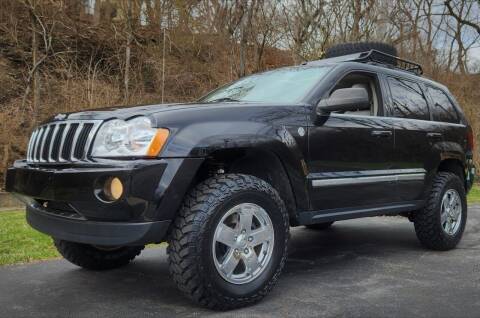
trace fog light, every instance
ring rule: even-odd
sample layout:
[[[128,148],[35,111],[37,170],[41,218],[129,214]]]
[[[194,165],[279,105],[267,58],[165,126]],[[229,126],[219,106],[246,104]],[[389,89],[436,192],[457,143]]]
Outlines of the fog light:
[[[107,178],[104,184],[103,192],[107,199],[112,200],[117,200],[122,196],[123,192],[123,185],[120,179],[116,177],[111,177]]]

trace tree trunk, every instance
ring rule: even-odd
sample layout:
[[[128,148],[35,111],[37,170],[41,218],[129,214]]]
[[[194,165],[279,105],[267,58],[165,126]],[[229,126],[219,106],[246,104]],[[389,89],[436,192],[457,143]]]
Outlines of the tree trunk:
[[[362,15],[362,13],[361,0],[354,0],[354,18],[353,22],[351,39],[354,41],[359,41],[360,39],[360,22]]]
[[[2,163],[2,171],[6,171],[6,170],[8,167],[9,158],[9,154],[10,144],[9,143],[5,145],[4,146],[4,151]],[[3,184],[5,181],[6,180],[3,180]],[[6,176],[5,174],[4,176]]]
[[[132,34],[132,6],[131,1],[128,0],[127,3],[127,37],[126,41],[125,60],[124,84],[124,97],[126,103],[129,99],[129,81],[131,58],[131,46],[133,37]]]
[[[37,36],[36,19],[32,11],[30,15],[31,17],[32,39],[32,65],[33,71],[31,84],[32,100],[33,118],[34,126],[38,122],[39,108],[39,79],[38,68],[35,67],[38,61],[38,43]],[[34,0],[32,3],[32,10],[35,10],[35,6],[36,4]]]
[[[163,35],[162,46],[163,44],[162,51],[162,79],[161,98],[161,103],[164,103],[165,82],[165,65],[166,61],[165,57],[166,53],[166,30],[164,26],[163,31]]]
[[[248,45],[248,37],[250,29],[254,6],[255,6],[255,0],[252,0],[249,7],[249,2],[248,0],[244,2],[244,9],[248,14],[242,18],[241,33],[240,50],[240,54],[239,77],[245,76],[246,72],[246,64]]]

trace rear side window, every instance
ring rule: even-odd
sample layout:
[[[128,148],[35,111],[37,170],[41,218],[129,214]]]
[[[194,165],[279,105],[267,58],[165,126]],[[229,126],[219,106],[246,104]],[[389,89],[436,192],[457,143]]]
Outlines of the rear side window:
[[[427,85],[428,92],[431,97],[433,101],[433,107],[432,112],[433,120],[443,122],[454,123],[458,123],[458,115],[454,106],[446,94],[442,90],[428,86]]]
[[[388,80],[393,101],[392,115],[395,117],[416,119],[429,120],[429,115],[427,102],[424,96],[423,92],[418,84],[412,81],[406,80],[405,79],[389,77]]]

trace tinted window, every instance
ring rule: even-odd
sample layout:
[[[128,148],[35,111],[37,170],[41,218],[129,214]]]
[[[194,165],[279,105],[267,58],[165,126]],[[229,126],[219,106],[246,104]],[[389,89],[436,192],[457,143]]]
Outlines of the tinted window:
[[[458,123],[458,117],[455,108],[448,97],[444,92],[439,89],[431,87],[428,87],[428,91],[433,101],[433,105],[434,105],[432,110],[433,120],[437,121],[454,123]]]
[[[258,102],[277,103],[287,103],[296,102],[300,100],[327,74],[331,67],[293,67],[291,68],[285,68],[253,75],[242,78],[237,81],[220,88],[212,92],[200,100],[201,102],[226,101]]]
[[[421,119],[428,120],[429,116],[427,102],[420,87],[417,83],[407,80],[396,78],[388,78],[389,83],[393,100],[393,104],[392,115],[396,117],[405,118]]]

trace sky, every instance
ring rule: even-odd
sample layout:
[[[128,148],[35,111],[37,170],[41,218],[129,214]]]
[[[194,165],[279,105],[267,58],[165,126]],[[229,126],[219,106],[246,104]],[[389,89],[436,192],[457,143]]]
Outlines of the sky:
[[[478,59],[476,60],[480,61],[480,47],[475,47],[477,48],[471,48],[470,51],[470,57],[473,58]]]
[[[474,73],[479,72],[480,72],[480,47],[474,47],[469,50],[469,71]]]

